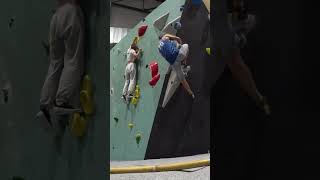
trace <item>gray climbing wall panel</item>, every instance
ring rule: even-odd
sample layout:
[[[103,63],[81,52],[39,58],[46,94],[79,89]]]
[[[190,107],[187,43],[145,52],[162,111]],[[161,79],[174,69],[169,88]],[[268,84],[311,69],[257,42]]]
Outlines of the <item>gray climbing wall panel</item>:
[[[39,109],[39,95],[48,67],[49,62],[44,48],[41,42],[47,40],[49,24],[54,6],[54,1],[43,1],[39,0],[21,1],[12,0],[1,4],[0,9],[0,80],[0,88],[10,85],[11,86],[8,104],[0,104],[0,160],[0,179],[6,179],[16,175],[35,180],[72,180],[105,179],[106,175],[108,136],[108,124],[105,118],[108,100],[105,92],[107,87],[108,80],[107,71],[108,59],[107,55],[108,37],[108,19],[107,15],[109,6],[106,1],[98,0],[88,2],[84,9],[87,15],[88,37],[87,46],[88,50],[87,57],[87,71],[92,77],[95,90],[94,97],[96,108],[96,114],[89,120],[87,134],[81,139],[72,136],[67,128],[61,141],[56,141],[51,134],[40,128],[33,118]]]

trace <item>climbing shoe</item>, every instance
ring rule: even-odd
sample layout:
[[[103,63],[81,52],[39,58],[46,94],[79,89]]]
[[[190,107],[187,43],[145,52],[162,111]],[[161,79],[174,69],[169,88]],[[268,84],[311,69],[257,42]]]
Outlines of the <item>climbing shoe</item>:
[[[185,65],[182,69],[184,76],[186,76],[187,78],[188,73],[191,69],[191,67],[186,65],[186,67]]]
[[[127,103],[126,96],[124,95],[123,94],[121,98],[124,100],[125,103]]]
[[[44,107],[40,107],[40,110],[43,114],[48,122],[51,127],[52,125],[51,118],[48,108]]]

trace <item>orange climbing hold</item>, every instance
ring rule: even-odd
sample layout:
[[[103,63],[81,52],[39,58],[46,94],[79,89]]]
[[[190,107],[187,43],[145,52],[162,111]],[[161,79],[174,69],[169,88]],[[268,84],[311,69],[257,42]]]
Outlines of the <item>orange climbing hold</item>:
[[[148,27],[147,25],[142,25],[138,30],[138,36],[140,37],[144,35]]]

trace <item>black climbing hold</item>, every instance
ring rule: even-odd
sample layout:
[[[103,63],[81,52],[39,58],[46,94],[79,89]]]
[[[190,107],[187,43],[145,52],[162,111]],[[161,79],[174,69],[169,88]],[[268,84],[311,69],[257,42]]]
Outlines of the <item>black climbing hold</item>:
[[[114,117],[114,120],[117,122],[120,120],[116,117]]]
[[[3,97],[4,95],[4,101],[6,105],[8,102],[8,90],[6,89],[2,89]]]
[[[148,68],[148,64],[147,63],[146,68]]]
[[[144,17],[142,21],[143,21],[144,23],[145,19]]]
[[[171,81],[171,84],[173,84],[173,81]]]
[[[13,17],[11,19],[10,17],[9,24],[9,28],[11,28],[12,27],[15,20]]]

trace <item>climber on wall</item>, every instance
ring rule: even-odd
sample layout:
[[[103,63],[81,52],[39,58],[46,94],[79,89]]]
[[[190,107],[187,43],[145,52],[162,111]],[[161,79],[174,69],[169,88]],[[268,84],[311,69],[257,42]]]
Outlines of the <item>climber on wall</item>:
[[[133,42],[130,47],[127,51],[127,64],[125,68],[125,83],[123,88],[122,97],[127,104],[129,100],[129,98],[133,97],[133,93],[135,89],[136,83],[136,66],[135,62],[139,57],[140,54],[142,50],[141,48],[140,50],[135,42]]]
[[[233,39],[233,44],[232,49],[230,55],[226,60],[227,63],[233,75],[240,83],[243,89],[248,93],[250,97],[252,97],[259,107],[261,107],[267,115],[270,114],[270,108],[267,102],[265,97],[261,95],[261,94],[257,89],[251,73],[247,65],[243,61],[241,55],[241,48],[245,46],[247,42],[246,36],[254,26],[255,22],[254,20],[254,16],[247,13],[246,9],[244,7],[244,0],[233,0],[232,9],[231,13],[229,13],[229,23],[232,31]]]
[[[49,67],[41,93],[40,102],[40,112],[42,112],[50,124],[51,124],[50,112],[54,106],[67,111],[80,108],[79,97],[81,79],[84,71],[84,15],[77,0],[56,0],[57,8],[51,20],[49,34],[49,58],[50,62]]]
[[[184,72],[183,71],[181,67],[182,63],[184,65],[183,69],[185,70],[191,67],[187,66],[186,67],[189,48],[188,44],[182,44],[182,42],[180,38],[176,36],[169,34],[165,34],[161,33],[159,37],[159,46],[158,48],[160,53],[166,60],[170,65],[169,67],[169,71],[170,69],[176,72],[177,76],[177,77],[183,86],[192,97],[192,98],[196,98],[188,83],[185,78]]]

